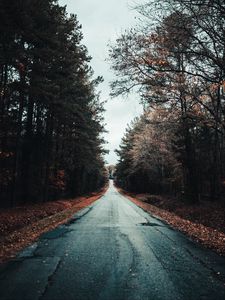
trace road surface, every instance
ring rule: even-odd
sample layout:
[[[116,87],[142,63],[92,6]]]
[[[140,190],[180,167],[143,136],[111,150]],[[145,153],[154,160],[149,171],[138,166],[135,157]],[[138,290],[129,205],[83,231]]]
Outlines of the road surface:
[[[225,300],[225,260],[214,253],[195,244],[182,234],[172,229],[157,219],[152,217],[134,204],[118,193],[110,182],[110,187],[104,196],[92,205],[75,215],[68,224],[60,226],[56,229],[41,236],[38,242],[21,252],[18,258],[0,267],[0,300],[9,300],[109,300],[168,300],[184,299],[191,300]]]

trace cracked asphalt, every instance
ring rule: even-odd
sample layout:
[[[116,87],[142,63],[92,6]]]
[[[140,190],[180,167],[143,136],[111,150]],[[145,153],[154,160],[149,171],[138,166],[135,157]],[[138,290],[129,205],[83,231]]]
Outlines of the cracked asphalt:
[[[145,212],[116,191],[111,182],[108,190],[105,195],[89,207],[84,209],[75,215],[68,223],[42,235],[38,242],[27,248],[17,256],[14,260],[0,266],[0,300],[108,300],[168,300],[184,299],[191,300],[225,300],[225,259],[193,242],[179,232],[174,230],[159,220]]]

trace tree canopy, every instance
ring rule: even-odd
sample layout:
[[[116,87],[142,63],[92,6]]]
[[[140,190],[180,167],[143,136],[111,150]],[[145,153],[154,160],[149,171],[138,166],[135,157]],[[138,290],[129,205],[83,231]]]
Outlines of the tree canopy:
[[[224,94],[225,80],[224,64],[225,60],[225,13],[225,6],[224,1],[217,1],[205,0],[199,1],[163,0],[157,1],[151,0],[136,7],[141,16],[141,23],[121,35],[116,42],[109,47],[109,57],[112,68],[115,72],[116,78],[111,85],[113,97],[119,94],[128,95],[132,89],[136,91],[147,110],[134,127],[129,129],[129,139],[126,133],[119,151],[120,160],[117,170],[117,178],[119,183],[138,188],[137,177],[143,182],[142,189],[151,186],[156,188],[158,182],[162,182],[157,189],[157,193],[163,190],[162,186],[164,181],[173,180],[171,175],[177,172],[176,181],[176,188],[169,187],[171,192],[181,191],[189,201],[197,201],[201,197],[216,199],[223,197],[224,192],[225,162],[224,134],[225,126],[225,98]],[[135,177],[135,183],[124,184],[137,170],[139,175]],[[120,175],[122,168],[126,175],[126,179]],[[135,134],[137,125],[142,130]],[[159,173],[152,172],[158,168]],[[144,125],[139,126],[144,121]],[[157,178],[156,183],[153,178]]]
[[[0,129],[0,153],[1,175],[0,180],[2,205],[14,205],[21,202],[38,201],[44,201],[61,197],[73,197],[77,195],[95,190],[104,184],[105,176],[103,154],[104,155],[102,134],[104,130],[102,114],[104,110],[103,106],[96,91],[96,86],[102,81],[101,77],[93,78],[93,72],[89,64],[91,59],[86,48],[81,42],[83,37],[80,25],[75,15],[68,15],[65,7],[60,6],[56,0],[36,0],[12,1],[0,0],[0,23],[1,27],[0,46]]]

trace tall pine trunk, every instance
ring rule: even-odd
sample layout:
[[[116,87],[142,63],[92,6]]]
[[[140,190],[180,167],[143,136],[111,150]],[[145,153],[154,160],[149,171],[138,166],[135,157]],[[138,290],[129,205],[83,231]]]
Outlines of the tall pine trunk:
[[[49,179],[50,175],[51,157],[52,144],[53,124],[53,115],[51,111],[49,109],[47,116],[45,143],[45,155],[44,168],[43,193],[42,198],[44,202],[48,201],[49,199]]]
[[[21,164],[22,146],[22,139],[21,135],[22,129],[22,121],[25,99],[25,74],[24,72],[20,72],[20,81],[19,102],[19,107],[18,111],[17,128],[16,138],[15,151],[15,155],[13,171],[13,185],[11,199],[11,206],[12,206],[16,203],[17,197],[21,196],[20,195],[20,188],[19,184]]]
[[[31,175],[32,163],[32,157],[33,147],[36,145],[33,145],[33,117],[34,101],[32,96],[29,96],[28,100],[27,113],[26,128],[26,132],[24,138],[23,154],[22,161],[22,171],[23,179],[22,177],[23,183],[23,198],[25,202],[28,202],[31,197],[33,196],[32,193],[32,184],[33,176]]]

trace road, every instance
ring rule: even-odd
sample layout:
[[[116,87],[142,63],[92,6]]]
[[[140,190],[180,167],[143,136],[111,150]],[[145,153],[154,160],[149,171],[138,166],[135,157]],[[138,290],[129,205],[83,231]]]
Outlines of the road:
[[[191,241],[186,237],[148,214],[117,192],[111,182],[108,190],[104,196],[89,207],[76,214],[66,225],[60,226],[56,229],[41,236],[38,242],[21,252],[16,259],[0,267],[0,300],[8,300],[109,300],[168,300],[184,299],[191,300],[221,300],[225,300],[225,259]]]

